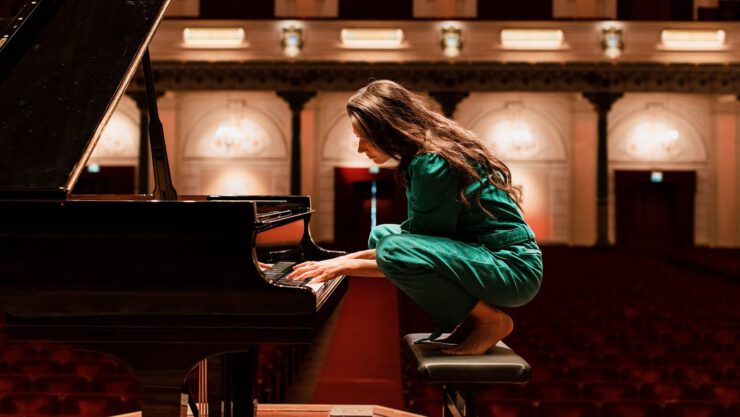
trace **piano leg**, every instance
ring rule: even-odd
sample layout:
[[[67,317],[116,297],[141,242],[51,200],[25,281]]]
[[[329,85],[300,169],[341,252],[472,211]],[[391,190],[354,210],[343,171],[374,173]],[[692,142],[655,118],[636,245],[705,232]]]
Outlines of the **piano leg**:
[[[254,346],[246,352],[230,353],[221,356],[221,366],[223,401],[223,417],[254,417],[256,414],[256,401],[254,397],[254,385],[258,362],[259,350],[259,346]]]

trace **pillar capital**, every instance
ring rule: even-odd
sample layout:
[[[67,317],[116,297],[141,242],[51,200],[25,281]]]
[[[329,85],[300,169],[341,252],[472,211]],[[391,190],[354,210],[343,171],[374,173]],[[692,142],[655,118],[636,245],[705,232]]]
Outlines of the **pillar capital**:
[[[619,99],[623,97],[623,93],[607,92],[585,92],[581,94],[593,105],[595,110],[600,113],[605,113],[609,112],[613,104]]]
[[[143,112],[147,112],[148,108],[147,95],[145,90],[140,91],[127,91],[125,94],[134,100],[139,111]],[[156,98],[158,99],[164,95],[164,92],[156,92]]]
[[[460,102],[469,96],[470,92],[468,91],[430,91],[428,93],[433,99],[439,103],[442,108],[443,112],[446,117],[451,118]]]
[[[305,104],[312,98],[316,95],[316,91],[289,91],[283,90],[281,91],[276,91],[277,95],[288,103],[290,108],[294,112],[298,112],[302,111]]]

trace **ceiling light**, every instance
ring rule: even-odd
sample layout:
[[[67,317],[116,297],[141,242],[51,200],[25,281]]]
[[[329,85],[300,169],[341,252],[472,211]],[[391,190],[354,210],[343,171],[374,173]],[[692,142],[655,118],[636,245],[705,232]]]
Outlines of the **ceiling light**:
[[[400,29],[379,29],[358,28],[354,29],[341,29],[341,35],[342,45],[349,48],[372,49],[388,49],[401,47],[403,43],[403,31]]]
[[[724,45],[725,39],[725,30],[662,30],[661,37],[662,46],[667,49],[690,50],[706,50],[719,49]]]
[[[463,45],[461,37],[461,29],[457,27],[452,26],[442,27],[442,38],[441,43],[444,55],[450,57],[455,57],[459,55]]]
[[[300,52],[303,46],[302,29],[298,27],[294,26],[288,27],[283,29],[281,44],[284,52],[287,56],[293,57],[297,56]]]
[[[503,29],[501,32],[501,43],[505,48],[516,49],[557,49],[562,46],[564,38],[563,31],[558,29]]]
[[[183,31],[183,39],[185,47],[198,48],[236,48],[245,46],[245,32],[243,28],[204,28],[185,28]]]
[[[602,29],[602,36],[601,45],[604,52],[609,58],[614,59],[620,55],[624,47],[622,34],[622,30],[614,27]]]

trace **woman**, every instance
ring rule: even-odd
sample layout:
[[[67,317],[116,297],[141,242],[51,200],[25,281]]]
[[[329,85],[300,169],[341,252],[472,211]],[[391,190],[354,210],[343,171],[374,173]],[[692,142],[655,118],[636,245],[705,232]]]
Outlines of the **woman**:
[[[429,313],[440,325],[430,339],[457,328],[446,341],[454,344],[442,352],[457,355],[481,355],[514,330],[511,317],[496,307],[519,307],[530,301],[538,291],[543,272],[541,253],[534,240],[534,235],[519,213],[520,190],[511,184],[510,171],[502,162],[492,156],[474,134],[428,108],[421,98],[392,81],[378,80],[359,90],[348,102],[347,109],[355,133],[359,139],[358,152],[365,154],[378,165],[392,159],[398,160],[399,181],[407,187],[408,219],[399,225],[380,225],[371,232],[368,250],[318,262],[306,262],[296,266],[288,277],[295,279],[313,278],[313,282],[327,281],[343,275],[386,277]]]

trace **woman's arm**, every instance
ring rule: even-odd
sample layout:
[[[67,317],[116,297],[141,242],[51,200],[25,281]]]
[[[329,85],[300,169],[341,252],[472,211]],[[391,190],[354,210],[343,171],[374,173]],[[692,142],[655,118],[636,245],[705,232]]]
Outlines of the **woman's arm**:
[[[294,266],[293,271],[285,277],[289,279],[301,280],[307,278],[312,278],[311,282],[314,283],[322,282],[334,279],[344,275],[349,275],[369,277],[385,277],[384,273],[380,270],[375,259],[364,259],[339,257],[317,262],[310,261]],[[373,255],[375,251],[372,249]],[[361,256],[368,256],[366,254]]]
[[[375,249],[367,249],[369,250],[360,251],[347,254],[333,259],[337,260],[342,259],[375,259]]]

